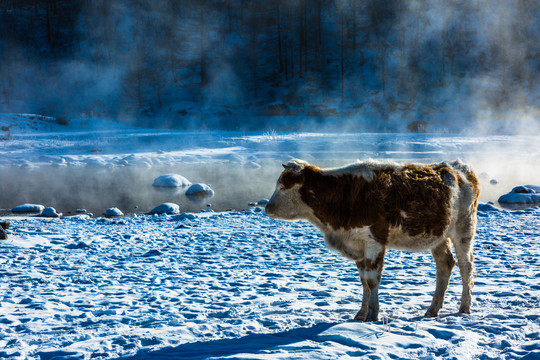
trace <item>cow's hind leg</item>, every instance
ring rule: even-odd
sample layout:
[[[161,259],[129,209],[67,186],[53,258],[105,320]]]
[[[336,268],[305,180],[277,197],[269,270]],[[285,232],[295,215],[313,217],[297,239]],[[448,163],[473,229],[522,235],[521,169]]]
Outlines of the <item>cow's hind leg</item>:
[[[385,247],[377,243],[374,243],[366,247],[365,258],[356,262],[361,278],[363,289],[363,296],[361,309],[356,315],[354,319],[360,321],[377,321],[378,319],[379,308],[378,291],[381,278],[384,259]]]
[[[368,313],[369,308],[369,301],[371,292],[368,286],[365,278],[363,274],[364,270],[363,269],[363,260],[359,260],[361,261],[356,261],[356,264],[359,271],[362,283],[363,293],[361,309],[357,313],[354,320],[361,321],[365,321]]]
[[[454,257],[453,257],[450,244],[450,239],[445,239],[444,242],[431,250],[436,266],[436,286],[431,306],[430,306],[425,315],[427,316],[436,317],[443,305],[446,290],[447,290],[452,270],[455,265]]]
[[[469,314],[472,302],[473,275],[474,269],[473,242],[473,236],[467,236],[454,240],[454,244],[458,265],[462,280],[463,289],[462,291],[461,304],[459,312]]]

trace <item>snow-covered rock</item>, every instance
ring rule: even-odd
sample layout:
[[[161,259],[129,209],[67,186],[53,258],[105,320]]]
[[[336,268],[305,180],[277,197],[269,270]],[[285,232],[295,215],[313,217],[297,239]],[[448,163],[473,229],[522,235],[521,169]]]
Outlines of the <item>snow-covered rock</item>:
[[[41,214],[41,216],[48,217],[61,217],[62,215],[62,213],[58,213],[55,208],[51,207],[46,207]]]
[[[89,158],[84,161],[87,167],[96,168],[105,168],[109,166],[109,165],[104,159],[100,158]]]
[[[146,157],[144,156],[138,156],[134,154],[125,157],[120,160],[121,164],[125,165],[126,166],[136,166],[142,168],[146,168],[148,169],[152,167],[152,161]]]
[[[257,203],[257,205],[262,206],[264,206],[268,204],[269,200],[265,198],[260,200]]]
[[[177,214],[180,212],[180,208],[178,204],[172,203],[164,203],[154,208],[150,211],[150,214],[165,214],[172,215]]]
[[[191,186],[190,186],[186,192],[187,197],[188,196],[201,197],[212,197],[214,194],[214,192],[208,184],[204,184],[198,183]]]
[[[156,187],[172,187],[170,188],[179,187],[183,187],[193,185],[189,180],[182,176],[177,174],[166,174],[160,176],[155,179],[152,185]]]
[[[487,212],[496,211],[494,212],[504,211],[494,206],[493,204],[489,203],[479,203],[478,206],[478,212]]]
[[[124,216],[124,214],[122,211],[115,207],[112,207],[107,209],[105,215],[109,217],[118,216]]]
[[[33,169],[38,167],[33,163],[26,160],[21,160],[19,163],[19,167],[26,169]]]
[[[254,170],[262,168],[261,167],[261,165],[256,162],[252,161],[249,161],[245,163],[244,166],[246,169]]]
[[[14,213],[40,213],[46,208],[42,205],[25,203],[25,204],[20,205],[13,208],[12,211]]]
[[[523,186],[517,186],[513,188],[510,192],[501,196],[498,200],[500,203],[519,204],[529,204],[540,203],[540,186],[530,185]]]

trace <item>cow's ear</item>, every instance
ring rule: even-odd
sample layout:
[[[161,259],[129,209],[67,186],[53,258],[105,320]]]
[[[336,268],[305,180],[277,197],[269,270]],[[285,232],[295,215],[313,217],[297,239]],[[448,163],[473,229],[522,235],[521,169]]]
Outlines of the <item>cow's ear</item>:
[[[292,165],[286,164],[288,165],[282,164],[283,168],[284,166],[285,171],[287,171],[298,174],[300,173],[302,169],[298,166],[296,165]]]

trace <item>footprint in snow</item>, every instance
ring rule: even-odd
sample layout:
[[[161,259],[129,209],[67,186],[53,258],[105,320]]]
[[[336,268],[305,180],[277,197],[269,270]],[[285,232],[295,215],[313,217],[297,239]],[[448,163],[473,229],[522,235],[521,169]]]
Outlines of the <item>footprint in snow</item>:
[[[68,249],[85,249],[91,247],[85,243],[81,241],[75,244],[69,244],[65,246]]]
[[[158,256],[162,254],[159,250],[151,250],[142,255],[142,257],[149,257]]]

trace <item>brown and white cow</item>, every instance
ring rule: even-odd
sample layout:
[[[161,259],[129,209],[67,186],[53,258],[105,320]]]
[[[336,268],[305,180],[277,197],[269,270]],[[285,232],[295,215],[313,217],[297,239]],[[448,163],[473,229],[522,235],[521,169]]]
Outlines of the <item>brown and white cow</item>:
[[[480,190],[477,178],[468,166],[459,161],[429,165],[400,164],[371,161],[360,162],[340,168],[324,169],[311,165],[302,160],[294,159],[287,164],[277,183],[277,187],[266,208],[266,214],[274,219],[295,220],[308,220],[323,232],[327,245],[355,262],[360,274],[363,290],[362,305],[354,320],[377,321],[379,311],[378,292],[383,266],[384,256],[386,248],[413,251],[431,250],[436,266],[436,288],[431,305],[425,315],[436,317],[443,304],[444,298],[455,263],[450,244],[454,246],[463,284],[460,312],[469,314],[471,309],[474,264],[473,259],[473,240],[475,235],[477,202]]]

